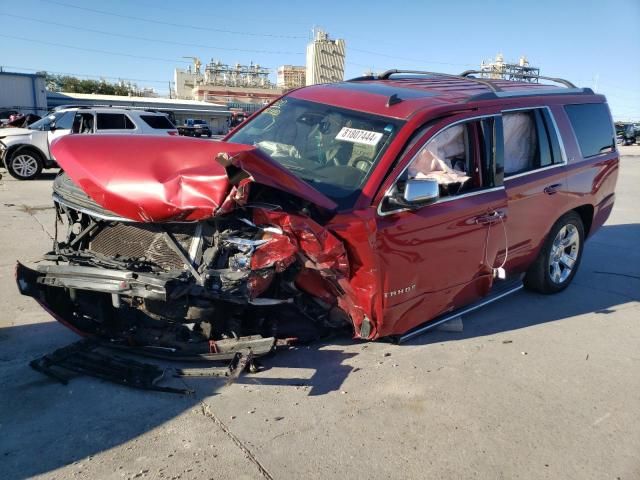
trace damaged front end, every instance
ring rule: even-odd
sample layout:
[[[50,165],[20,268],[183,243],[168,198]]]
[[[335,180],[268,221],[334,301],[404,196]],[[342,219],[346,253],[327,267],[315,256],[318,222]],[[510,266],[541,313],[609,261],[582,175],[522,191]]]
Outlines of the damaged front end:
[[[255,356],[269,352],[278,339],[306,341],[337,332],[351,332],[354,316],[362,316],[348,294],[349,265],[343,244],[311,218],[311,210],[327,212],[302,189],[289,196],[280,187],[291,180],[261,166],[248,173],[248,164],[257,160],[245,151],[228,153],[222,143],[204,148],[186,139],[163,140],[166,148],[175,152],[163,166],[152,151],[136,156],[134,165],[112,164],[120,146],[99,149],[102,139],[91,139],[67,137],[54,145],[55,155],[64,170],[53,183],[57,235],[52,248],[35,270],[18,263],[16,274],[20,293],[33,297],[56,318],[78,333],[116,347],[136,349],[150,355],[184,359],[231,358],[236,351],[252,350]],[[188,157],[193,164],[176,168],[175,162]],[[136,150],[133,140],[126,139],[131,152]],[[263,175],[264,183],[254,183]]]

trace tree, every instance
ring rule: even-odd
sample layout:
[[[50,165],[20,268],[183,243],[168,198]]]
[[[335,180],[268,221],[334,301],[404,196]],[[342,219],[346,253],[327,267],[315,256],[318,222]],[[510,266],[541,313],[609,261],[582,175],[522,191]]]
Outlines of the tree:
[[[126,96],[139,94],[139,90],[136,84],[126,83],[122,82],[118,83],[108,83],[104,79],[100,80],[81,79],[71,76],[50,74],[45,72],[45,77],[47,89],[51,91],[77,93],[91,93],[109,95],[121,95]]]

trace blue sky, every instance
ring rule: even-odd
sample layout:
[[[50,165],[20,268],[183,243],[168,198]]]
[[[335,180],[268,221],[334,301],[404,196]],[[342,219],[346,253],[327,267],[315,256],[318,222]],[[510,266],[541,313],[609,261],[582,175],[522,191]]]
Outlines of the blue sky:
[[[345,38],[347,45],[346,78],[361,75],[367,68],[376,71],[394,68],[424,69],[454,73],[477,66],[481,60],[493,58],[498,52],[515,61],[523,54],[546,75],[564,77],[581,86],[591,87],[607,96],[615,118],[640,118],[640,0],[619,0],[615,2],[565,1],[415,1],[269,1],[186,2],[151,0],[0,0],[0,19],[4,27],[0,33],[0,63],[6,70],[66,72],[85,76],[133,79],[141,86],[150,86],[166,94],[175,67],[189,65],[184,56],[199,56],[206,64],[212,57],[229,64],[255,62],[274,70],[281,64],[305,64],[305,47],[314,26],[323,27],[332,37]]]

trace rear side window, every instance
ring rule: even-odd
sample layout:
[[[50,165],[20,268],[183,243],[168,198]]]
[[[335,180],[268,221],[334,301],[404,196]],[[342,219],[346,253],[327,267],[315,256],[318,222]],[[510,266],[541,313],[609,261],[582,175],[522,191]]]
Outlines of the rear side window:
[[[97,130],[116,130],[135,129],[135,126],[131,120],[127,116],[123,114],[107,113],[97,113]]]
[[[140,118],[150,127],[154,129],[175,129],[175,127],[167,117],[163,115],[141,115]]]
[[[588,104],[566,105],[565,109],[573,128],[583,157],[585,158],[609,152],[614,151],[615,147],[615,135],[610,115],[609,110],[606,104],[601,103],[597,104]]]
[[[515,175],[562,163],[563,160],[556,132],[549,111],[543,108],[535,108],[537,109],[510,112],[506,112],[502,115],[504,146],[504,172],[506,176]]]

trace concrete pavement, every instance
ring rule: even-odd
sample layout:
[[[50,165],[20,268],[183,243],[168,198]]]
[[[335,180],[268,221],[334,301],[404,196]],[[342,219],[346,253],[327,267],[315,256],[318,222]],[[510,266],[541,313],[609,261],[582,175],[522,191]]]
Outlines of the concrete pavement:
[[[52,382],[28,367],[29,360],[76,340],[75,335],[53,320],[30,299],[17,295],[12,269],[16,258],[31,263],[50,247],[53,223],[50,195],[51,176],[31,182],[16,182],[6,174],[0,181],[0,384],[0,477],[5,479],[40,478],[183,478],[402,478],[639,479],[640,470],[640,147],[624,147],[615,210],[606,225],[588,242],[578,276],[566,291],[553,297],[521,292],[465,317],[463,332],[432,332],[403,346],[342,340],[279,353],[265,361],[268,371],[244,377],[229,388],[216,379],[187,380],[198,392],[192,397],[132,390],[86,377],[74,378],[67,387]]]

